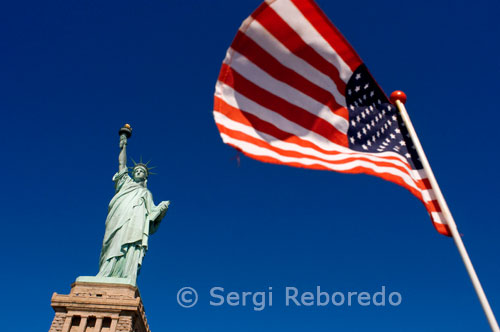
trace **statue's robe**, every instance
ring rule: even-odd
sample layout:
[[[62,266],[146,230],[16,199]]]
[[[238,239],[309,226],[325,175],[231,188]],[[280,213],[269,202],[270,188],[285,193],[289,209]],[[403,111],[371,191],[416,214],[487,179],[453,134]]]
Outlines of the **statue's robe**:
[[[127,169],[124,169],[113,176],[116,192],[109,205],[105,228],[105,232],[100,259],[100,270],[97,276],[106,277],[132,278],[134,283],[139,269],[148,246],[148,237],[158,229],[160,223],[166,212],[154,205],[152,194],[145,186],[134,181],[128,174]]]

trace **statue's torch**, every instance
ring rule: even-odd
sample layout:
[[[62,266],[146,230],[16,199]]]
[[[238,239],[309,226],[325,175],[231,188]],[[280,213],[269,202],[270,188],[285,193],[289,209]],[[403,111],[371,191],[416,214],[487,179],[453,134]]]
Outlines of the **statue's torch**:
[[[119,131],[120,141],[120,149],[124,149],[127,143],[127,139],[131,137],[132,133],[132,129],[130,125],[129,124],[125,124]]]
[[[123,135],[127,136],[126,137],[126,138],[130,138],[132,134],[132,129],[130,125],[129,124],[125,124],[122,128],[120,128],[119,132],[120,138]]]

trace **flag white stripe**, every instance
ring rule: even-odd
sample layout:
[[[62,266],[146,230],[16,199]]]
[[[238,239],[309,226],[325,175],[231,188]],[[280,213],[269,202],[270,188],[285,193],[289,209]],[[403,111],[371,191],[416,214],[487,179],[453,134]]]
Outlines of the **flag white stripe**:
[[[431,212],[431,215],[432,219],[435,223],[442,224],[446,224],[446,222],[444,218],[444,215],[440,212]]]
[[[430,189],[426,190],[423,190],[422,192],[422,196],[425,202],[427,202],[431,201],[436,200],[436,196],[435,195],[434,190]]]
[[[423,169],[418,169],[420,170],[413,170],[411,171],[412,175],[415,179],[425,179],[428,177]]]
[[[231,63],[231,67],[237,72],[251,82],[277,96],[328,122],[342,133],[346,134],[349,126],[348,121],[344,118],[336,114],[327,106],[322,104],[298,90],[281,81],[277,80],[253,63],[247,58],[241,54],[233,50]]]
[[[319,71],[304,60],[296,56],[277,39],[271,34],[257,21],[253,20],[249,27],[244,32],[246,35],[261,47],[283,65],[300,75],[314,84],[333,94],[336,104],[346,107],[345,97],[338,91],[337,86],[333,80],[328,76]]]
[[[334,65],[338,70],[341,78],[346,84],[353,73],[350,68],[331,46],[312,25],[295,6],[294,4],[289,1],[275,1],[270,4],[270,6],[295,32],[297,32],[304,42],[310,46],[327,61]]]

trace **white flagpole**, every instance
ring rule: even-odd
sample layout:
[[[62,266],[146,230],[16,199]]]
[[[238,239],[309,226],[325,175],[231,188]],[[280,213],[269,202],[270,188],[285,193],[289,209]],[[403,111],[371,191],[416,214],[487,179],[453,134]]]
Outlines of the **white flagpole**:
[[[445,220],[463,261],[471,280],[478,297],[486,316],[490,326],[493,332],[500,332],[500,329],[486,296],[475,271],[457,228],[456,224],[439,187],[414,128],[404,105],[406,101],[406,95],[400,91],[394,91],[391,95],[391,102],[395,103],[407,128],[421,162],[424,170],[431,185]]]

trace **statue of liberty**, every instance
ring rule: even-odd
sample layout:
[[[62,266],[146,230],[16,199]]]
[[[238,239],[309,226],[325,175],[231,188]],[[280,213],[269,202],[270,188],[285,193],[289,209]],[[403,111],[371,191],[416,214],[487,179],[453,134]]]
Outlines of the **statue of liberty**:
[[[108,278],[121,278],[134,285],[148,247],[148,239],[158,228],[169,206],[170,201],[164,201],[155,206],[151,192],[147,188],[147,181],[150,171],[147,163],[134,163],[131,178],[128,173],[126,150],[127,141],[132,132],[128,124],[119,130],[120,140],[119,169],[112,179],[115,183],[115,194],[109,204],[107,218],[105,224],[105,231],[99,265],[99,271],[95,279],[104,281]]]

